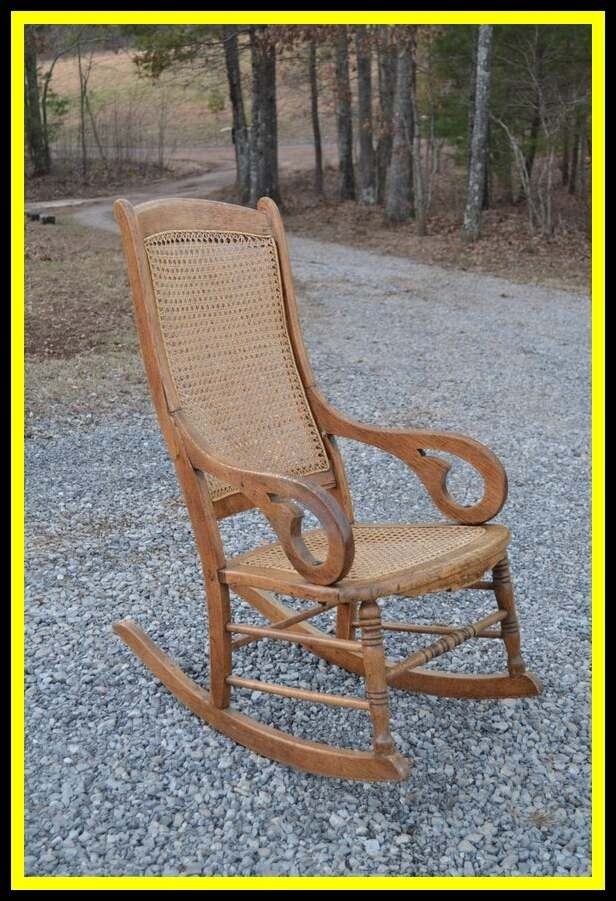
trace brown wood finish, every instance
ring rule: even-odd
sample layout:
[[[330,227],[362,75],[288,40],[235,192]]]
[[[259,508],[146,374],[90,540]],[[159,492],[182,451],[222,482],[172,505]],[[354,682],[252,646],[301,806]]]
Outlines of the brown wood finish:
[[[410,598],[445,589],[464,588],[501,559],[509,540],[509,532],[504,526],[490,525],[487,539],[483,536],[462,548],[435,561],[430,561],[396,573],[365,580],[341,578],[335,585],[315,585],[296,573],[287,570],[269,569],[244,565],[243,561],[248,554],[229,559],[220,574],[222,580],[234,588],[245,584],[276,591],[287,595],[324,601],[357,602],[365,600],[372,600],[391,595],[400,595]]]
[[[509,672],[513,676],[520,675],[525,672],[525,666],[521,654],[521,645],[519,625],[517,617],[510,572],[508,558],[506,555],[493,569],[494,590],[498,606],[506,615],[501,625],[504,641],[507,651]]]
[[[259,691],[316,703],[321,703],[343,707],[366,710],[370,710],[370,704],[368,700],[344,695],[336,695],[300,689],[295,689],[273,683],[231,676],[226,678],[230,686],[244,688],[251,691]]]
[[[375,753],[388,755],[395,749],[390,730],[389,719],[389,707],[383,636],[379,606],[376,601],[368,601],[360,604],[359,615],[361,634],[361,644],[367,697],[373,726],[373,745]]]
[[[332,608],[335,604],[322,604],[311,607],[307,610],[273,623],[273,628],[281,630],[308,620]],[[243,646],[259,641],[262,636],[255,635],[243,638],[232,642],[232,650],[236,650]]]
[[[401,672],[394,676],[388,675],[388,684],[411,693],[420,693],[452,698],[479,700],[529,697],[539,695],[542,691],[541,682],[528,671],[518,676],[512,676],[506,673],[472,674],[434,670],[418,667],[412,670]]]
[[[479,632],[493,624],[502,620],[507,615],[505,611],[496,611],[476,622],[451,630],[445,634],[437,641],[417,651],[409,656],[391,669],[388,674],[390,679],[394,679],[401,673],[427,663],[476,636]]]
[[[404,632],[422,634],[439,634],[448,635],[463,627],[452,625],[448,626],[437,624],[427,626],[423,625],[397,622],[382,622],[383,631]],[[480,638],[499,639],[503,637],[500,631],[486,629],[478,631],[474,637]]]
[[[276,598],[271,592],[249,586],[234,586],[233,591],[268,619],[273,622],[285,616],[290,617],[293,611]],[[316,655],[332,663],[359,675],[363,675],[363,664],[361,654],[346,651],[337,644],[334,648],[317,646],[311,649]],[[325,634],[311,623],[303,622],[297,625],[295,631],[318,637]]]
[[[508,493],[505,471],[493,453],[475,440],[451,433],[377,427],[354,422],[333,409],[319,393],[301,332],[285,234],[278,208],[269,198],[260,199],[257,210],[207,200],[160,199],[134,207],[125,200],[113,206],[122,236],[144,364],[156,413],[189,511],[203,573],[209,629],[211,685],[208,691],[196,685],[136,624],[124,620],[113,627],[119,636],[182,702],[210,725],[257,753],[313,773],[350,779],[399,780],[407,777],[410,764],[395,752],[389,725],[388,688],[468,698],[520,697],[539,693],[539,682],[525,671],[507,556],[509,533],[503,525],[482,526],[464,546],[432,555],[403,569],[360,578],[352,575],[356,551],[352,500],[336,436],[367,442],[400,458],[419,476],[439,511],[460,524],[479,525],[497,515]],[[186,413],[170,370],[144,238],[177,231],[242,233],[275,245],[282,300],[290,345],[295,363],[329,463],[313,474],[302,476],[243,468],[212,452],[207,437]],[[229,706],[233,688],[263,691],[297,699],[369,711],[373,728],[373,750],[357,751],[301,740],[246,717]],[[396,594],[409,598],[464,587],[495,592],[497,611],[465,627],[385,623],[385,630],[440,633],[442,638],[398,664],[386,658],[378,598]],[[296,643],[365,679],[366,700],[293,688],[233,675],[233,652],[258,639]],[[246,555],[230,560],[224,552],[217,520],[254,507],[258,507],[271,523],[291,570],[246,564]],[[428,670],[420,664],[473,637],[501,637],[505,644],[509,672],[476,676]],[[447,491],[448,464],[438,454],[454,454],[474,467],[484,479],[483,499],[468,508],[455,503]],[[303,507],[317,516],[327,540],[322,560],[313,556],[301,531]],[[232,622],[230,588],[266,617],[266,626],[246,625]],[[335,634],[324,633],[307,620],[336,606]],[[271,591],[317,602],[299,613],[286,607]],[[235,493],[212,500],[206,474],[235,489]],[[502,620],[500,633],[490,632],[489,625]],[[493,570],[493,582],[484,580],[487,571]],[[361,641],[354,640],[355,630],[360,629]]]
[[[259,722],[231,708],[221,709],[213,703],[211,695],[183,672],[136,623],[124,620],[114,624],[114,631],[168,689],[195,714],[222,733],[256,753],[292,767],[316,774],[339,778],[367,781],[400,781],[406,779],[411,765],[400,754],[376,755],[372,752],[358,751],[301,739]]]
[[[420,478],[438,509],[448,517],[462,523],[479,524],[490,520],[503,508],[507,495],[507,478],[504,468],[494,453],[479,442],[460,434],[422,430],[410,430],[378,428],[351,420],[332,408],[316,389],[309,387],[308,392],[317,420],[325,431],[336,436],[349,438],[372,445],[392,454],[407,464]],[[470,506],[461,506],[452,499],[447,489],[447,476],[452,466],[440,458],[426,454],[427,450],[440,451],[454,455],[470,464],[482,477],[484,484],[484,494],[480,501]]]
[[[263,512],[276,532],[288,558],[298,572],[316,584],[329,584],[342,578],[348,571],[353,561],[354,548],[351,528],[343,509],[332,494],[308,479],[242,470],[213,456],[207,449],[206,440],[183,415],[179,410],[172,415],[179,434],[179,440],[186,449],[190,462],[194,468],[218,477],[222,481],[237,488]],[[303,512],[297,502],[301,503],[315,515],[328,535],[329,552],[325,562],[316,561],[302,539],[301,527]]]
[[[275,639],[312,646],[332,647],[354,652],[361,650],[361,643],[353,641],[344,641],[334,637],[329,638],[322,635],[314,636],[303,633],[257,626],[232,623],[227,626],[228,631],[233,633]]]

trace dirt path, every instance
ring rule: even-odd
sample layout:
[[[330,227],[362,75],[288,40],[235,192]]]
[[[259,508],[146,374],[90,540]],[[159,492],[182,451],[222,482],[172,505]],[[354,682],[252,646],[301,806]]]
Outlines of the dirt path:
[[[27,204],[28,211],[41,211],[79,207],[74,216],[75,220],[86,226],[117,232],[112,210],[112,204],[118,196],[125,196],[134,204],[162,196],[207,198],[211,193],[233,184],[235,177],[235,162],[233,146],[179,148],[172,157],[177,161],[193,161],[209,167],[205,173],[177,179],[167,179],[151,183],[136,190],[132,186],[125,191],[119,190],[111,196],[92,198],[75,197]],[[295,170],[307,170],[313,165],[313,149],[311,144],[281,145],[279,152],[279,166],[282,174]],[[335,145],[326,143],[323,148],[325,165],[335,160]]]

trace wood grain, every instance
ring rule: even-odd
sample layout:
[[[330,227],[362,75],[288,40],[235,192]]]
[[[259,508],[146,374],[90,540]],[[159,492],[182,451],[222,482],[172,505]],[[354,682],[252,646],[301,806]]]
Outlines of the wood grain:
[[[408,778],[410,763],[399,754],[379,755],[370,752],[353,750],[301,739],[261,723],[233,709],[219,709],[212,701],[210,694],[191,679],[172,660],[135,622],[125,620],[115,624],[114,630],[152,672],[185,706],[215,729],[256,753],[289,766],[315,774],[344,779],[356,779],[364,781],[400,781]]]
[[[353,504],[337,436],[369,443],[400,458],[417,474],[440,512],[457,522],[473,525],[485,523],[500,511],[508,494],[505,470],[491,450],[467,436],[437,431],[382,428],[355,422],[333,408],[318,391],[302,335],[284,226],[275,203],[262,197],[256,210],[212,201],[166,197],[133,207],[127,200],[116,201],[114,210],[121,232],[144,365],[156,414],[188,508],[203,575],[209,632],[211,684],[209,692],[198,686],[135,624],[125,619],[114,627],[118,635],[183,703],[216,729],[259,754],[312,773],[347,779],[400,780],[408,776],[409,763],[394,750],[389,721],[388,688],[465,698],[527,697],[541,692],[539,681],[525,670],[520,650],[520,636],[507,556],[510,534],[502,524],[482,527],[470,543],[433,559],[363,579],[349,577],[355,554]],[[306,477],[244,469],[211,453],[207,440],[184,410],[170,371],[144,238],[176,230],[242,233],[273,238],[276,248],[286,324],[298,373],[330,466]],[[230,707],[231,688],[264,691],[299,700],[352,707],[369,712],[373,728],[373,750],[359,751],[302,740],[247,717]],[[497,610],[467,627],[421,626],[399,623],[386,624],[387,628],[440,634],[442,638],[397,664],[385,658],[382,621],[376,599],[395,594],[410,598],[464,587],[494,591]],[[299,643],[315,654],[366,679],[366,699],[309,691],[232,675],[232,652],[257,639]],[[252,566],[226,556],[219,531],[219,519],[257,506],[271,523],[292,570]],[[503,637],[510,673],[470,675],[424,669],[422,663],[472,637]],[[439,454],[452,454],[474,467],[483,479],[484,493],[479,502],[464,508],[449,495],[447,484],[449,466]],[[304,540],[301,527],[304,507],[317,516],[328,542],[323,561],[314,557]],[[259,626],[232,623],[230,588],[264,615],[271,625]],[[335,636],[324,632],[307,621],[324,610],[338,606]],[[213,475],[238,492],[212,501],[205,475]],[[299,612],[286,607],[272,592],[315,601],[318,605]],[[502,633],[491,633],[487,626],[500,620]],[[361,641],[354,640],[355,630],[360,629]],[[233,632],[245,636],[232,642]],[[492,569],[492,582],[484,579]]]
[[[420,478],[438,509],[452,520],[468,524],[480,524],[491,519],[502,509],[507,497],[507,477],[503,466],[492,451],[477,441],[461,434],[435,431],[381,428],[356,422],[344,416],[332,407],[314,387],[309,387],[308,394],[311,405],[319,424],[327,433],[356,440],[379,448],[396,456],[408,465]],[[447,476],[452,466],[440,458],[426,454],[427,450],[439,451],[455,455],[469,464],[481,475],[484,485],[483,497],[476,503],[469,506],[463,506],[454,501],[447,489]]]

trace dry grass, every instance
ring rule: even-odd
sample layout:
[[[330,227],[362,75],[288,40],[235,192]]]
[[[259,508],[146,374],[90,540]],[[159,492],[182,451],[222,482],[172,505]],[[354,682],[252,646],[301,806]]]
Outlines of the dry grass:
[[[138,353],[125,268],[118,237],[110,233],[83,228],[63,218],[56,226],[45,226],[36,222],[28,224],[26,232],[26,407],[28,424],[51,417],[64,418],[78,414],[101,415],[112,412],[119,402],[132,409],[144,409],[148,403],[142,364]]]
[[[227,82],[222,52],[212,55],[208,62],[199,61],[194,65],[186,65],[176,73],[166,72],[155,82],[140,76],[133,61],[133,50],[124,50],[117,52],[105,51],[94,54],[89,86],[93,107],[104,115],[116,104],[138,108],[145,131],[157,133],[160,105],[163,95],[168,106],[170,138],[180,147],[226,142],[230,116]],[[284,142],[309,141],[311,137],[309,114],[310,106],[306,51],[288,51],[285,58],[279,59],[277,75],[277,98],[279,118],[279,139]],[[76,58],[68,56],[59,60],[54,71],[52,85],[55,92],[71,101],[65,123],[74,130],[78,121],[79,78]],[[333,86],[329,65],[321,66],[321,123],[324,137],[335,135]],[[250,62],[248,54],[244,53],[242,59],[245,102],[250,105]],[[222,101],[223,109],[216,108]]]
[[[125,189],[166,179],[176,175],[175,167],[163,167],[150,163],[115,163],[109,167],[105,166],[98,160],[91,160],[86,178],[82,177],[80,162],[76,160],[54,160],[53,171],[50,175],[42,177],[33,177],[29,172],[26,181],[26,202],[31,203],[81,196],[95,197],[108,195],[121,187]],[[202,167],[195,163],[191,171],[186,175],[202,171]]]
[[[85,229],[62,217],[57,225],[43,225],[38,222],[28,223],[26,231],[26,353],[32,357],[71,357],[84,351],[121,350],[134,346],[133,332],[127,279],[118,237],[110,233]]]

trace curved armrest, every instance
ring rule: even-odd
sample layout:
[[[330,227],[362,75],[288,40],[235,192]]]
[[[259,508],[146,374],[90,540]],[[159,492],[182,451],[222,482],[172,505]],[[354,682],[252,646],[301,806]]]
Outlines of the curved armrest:
[[[312,407],[322,428],[328,433],[357,440],[377,447],[399,458],[416,472],[439,510],[452,519],[467,524],[479,524],[490,520],[503,508],[507,495],[507,477],[504,468],[495,454],[484,445],[461,434],[424,430],[387,429],[361,424],[343,416],[329,405],[318,392],[310,387],[309,392]],[[476,503],[467,507],[456,503],[447,490],[447,476],[452,466],[445,461],[427,454],[427,450],[441,451],[455,455],[470,464],[482,477],[484,484],[484,496]]]
[[[250,471],[238,468],[210,454],[202,436],[182,411],[175,411],[173,418],[189,459],[194,468],[210,474],[237,489],[259,507],[272,525],[287,557],[297,572],[313,583],[325,585],[331,584],[344,577],[351,567],[354,555],[354,545],[351,525],[336,499],[324,489],[302,478]],[[328,551],[326,559],[322,562],[315,559],[306,545],[301,532],[303,513],[298,501],[306,507],[316,516],[327,535]]]

